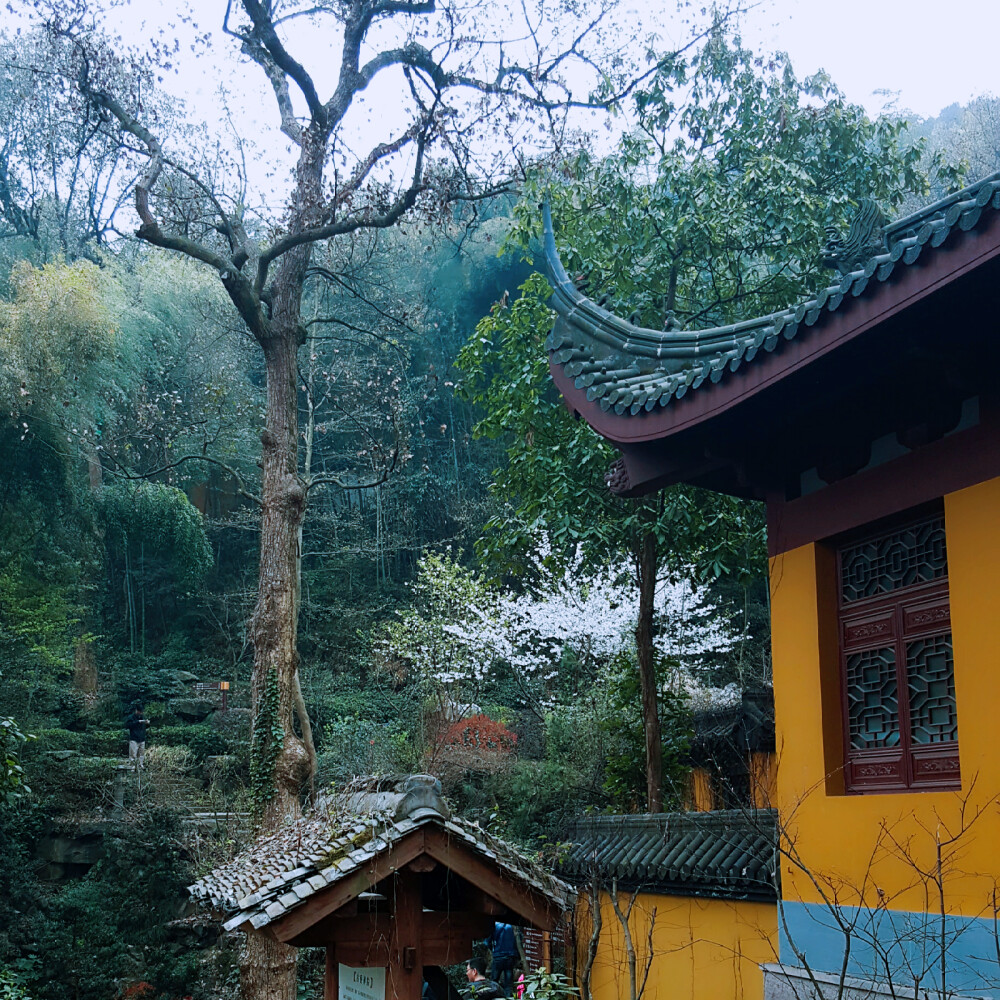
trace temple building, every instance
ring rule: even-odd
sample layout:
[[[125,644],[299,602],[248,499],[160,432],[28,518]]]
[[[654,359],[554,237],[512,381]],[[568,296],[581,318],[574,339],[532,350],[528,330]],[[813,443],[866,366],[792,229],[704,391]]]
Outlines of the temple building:
[[[999,173],[888,225],[870,202],[863,204],[847,238],[829,249],[837,278],[806,301],[768,315],[723,327],[693,331],[644,329],[611,314],[579,292],[559,261],[553,227],[546,210],[546,254],[557,317],[546,343],[553,377],[569,408],[620,450],[607,485],[622,496],[637,496],[680,482],[764,502],[767,507],[777,772],[772,784],[776,852],[777,952],[753,988],[767,997],[939,995],[1000,997],[1000,854],[1000,760],[992,736],[1000,710],[992,616],[1000,611],[1000,363],[1000,179]],[[654,956],[646,998],[670,995],[671,955]],[[705,939],[692,915],[691,940]]]

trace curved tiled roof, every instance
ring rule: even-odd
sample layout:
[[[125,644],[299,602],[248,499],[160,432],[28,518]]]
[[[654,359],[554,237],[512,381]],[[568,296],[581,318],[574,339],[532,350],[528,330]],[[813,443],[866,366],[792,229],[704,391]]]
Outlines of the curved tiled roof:
[[[775,727],[773,693],[769,687],[741,692],[741,701],[732,706],[700,710],[694,713],[690,757],[695,763],[713,759],[716,754],[730,750],[741,752],[775,752]]]
[[[571,849],[560,865],[560,872],[572,880],[585,881],[597,874],[605,883],[616,878],[623,886],[674,895],[767,900],[776,899],[776,814],[774,810],[722,810],[705,812],[591,816],[578,820],[570,833]]]
[[[883,227],[884,249],[816,293],[812,298],[774,313],[722,327],[690,331],[659,331],[634,325],[602,308],[577,289],[559,260],[548,206],[543,206],[546,266],[554,291],[550,304],[560,317],[546,341],[551,363],[562,367],[564,375],[602,409],[620,415],[635,415],[667,406],[688,393],[731,377],[759,358],[779,350],[782,344],[804,336],[824,314],[835,312],[944,245],[955,231],[971,231],[1000,208],[1000,171],[924,209]]]
[[[512,847],[488,834],[477,825],[453,818],[439,794],[440,785],[425,776],[357,780],[342,793],[319,804],[313,813],[260,840],[227,864],[223,864],[187,888],[193,897],[227,913],[225,927],[228,931],[248,924],[257,930],[279,919],[309,898],[357,872],[418,829],[430,827],[442,830],[452,843],[472,851],[521,884],[527,885],[565,909],[570,903],[573,890]]]

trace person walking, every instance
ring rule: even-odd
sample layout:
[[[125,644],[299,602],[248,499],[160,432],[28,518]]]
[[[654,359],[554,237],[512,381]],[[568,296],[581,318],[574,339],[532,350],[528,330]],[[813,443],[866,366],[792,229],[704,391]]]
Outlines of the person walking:
[[[143,705],[139,702],[135,702],[131,712],[124,722],[129,735],[129,762],[135,762],[136,770],[144,768],[144,753],[149,720],[142,717]]]

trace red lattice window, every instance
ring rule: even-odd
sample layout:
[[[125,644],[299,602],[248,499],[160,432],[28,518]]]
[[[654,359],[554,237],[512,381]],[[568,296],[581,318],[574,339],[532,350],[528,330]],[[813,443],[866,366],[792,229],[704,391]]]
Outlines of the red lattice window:
[[[840,644],[843,693],[846,789],[854,792],[916,788],[954,788],[960,785],[957,721],[948,588],[944,517],[940,512],[896,524],[878,534],[851,540],[838,548]]]

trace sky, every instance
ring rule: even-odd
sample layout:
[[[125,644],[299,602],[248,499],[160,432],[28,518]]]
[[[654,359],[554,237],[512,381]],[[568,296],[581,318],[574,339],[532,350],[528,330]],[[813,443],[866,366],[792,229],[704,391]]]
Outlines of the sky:
[[[863,104],[871,113],[879,110],[885,101],[874,93],[881,89],[899,92],[899,108],[910,110],[922,117],[933,117],[953,102],[964,103],[984,93],[1000,94],[1000,62],[996,43],[1000,33],[1000,0],[835,0],[772,0],[750,14],[744,32],[745,40],[766,49],[788,51],[799,77],[823,67],[851,100]]]
[[[898,95],[898,107],[930,118],[952,103],[963,103],[983,93],[1000,94],[1000,67],[996,41],[1000,34],[1000,0],[804,0],[761,0],[744,19],[742,30],[745,42],[761,51],[787,51],[800,78],[823,67],[851,100],[863,104],[873,114],[887,104],[883,91]],[[217,28],[224,8],[223,0],[131,0],[120,13],[120,31],[133,42],[177,29],[184,38],[190,29],[178,23],[177,11],[193,10],[203,28]],[[193,105],[215,101],[213,73],[198,71],[170,81],[171,89],[179,88]],[[662,20],[664,36],[670,40],[673,0],[625,0],[636,18]],[[317,64],[322,65],[323,39],[316,39]]]

